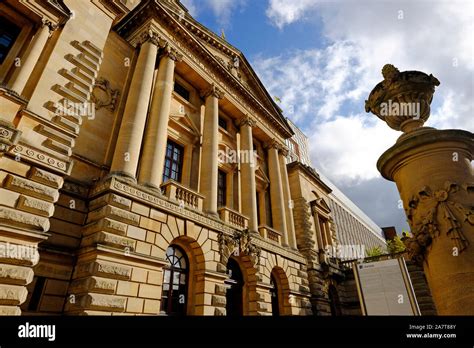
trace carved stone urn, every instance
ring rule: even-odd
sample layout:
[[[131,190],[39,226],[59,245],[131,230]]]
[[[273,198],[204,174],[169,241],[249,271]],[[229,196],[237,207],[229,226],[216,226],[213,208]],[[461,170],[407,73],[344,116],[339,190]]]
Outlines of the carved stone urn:
[[[366,112],[371,112],[384,121],[393,129],[408,132],[422,126],[428,118],[430,114],[430,106],[435,89],[440,83],[433,75],[428,75],[422,72],[416,71],[410,71],[400,72],[397,68],[390,64],[386,64],[382,69],[382,73],[384,80],[377,84],[370,94],[365,106]]]
[[[441,130],[422,126],[429,116],[431,102],[435,86],[439,85],[439,81],[431,75],[414,71],[400,72],[391,65],[386,65],[383,69],[384,80],[375,87],[366,103],[366,109],[385,121],[391,128],[405,132],[394,145],[382,154],[377,163],[377,167],[383,177],[396,183],[411,230],[411,236],[404,239],[408,256],[423,265],[424,271],[439,315],[474,315],[474,176],[472,164],[474,149],[474,133],[457,129]],[[419,108],[414,104],[411,110],[405,105],[397,110],[408,110],[408,114],[396,114],[397,108],[393,103],[420,103]],[[390,101],[392,114],[387,114],[384,108]]]

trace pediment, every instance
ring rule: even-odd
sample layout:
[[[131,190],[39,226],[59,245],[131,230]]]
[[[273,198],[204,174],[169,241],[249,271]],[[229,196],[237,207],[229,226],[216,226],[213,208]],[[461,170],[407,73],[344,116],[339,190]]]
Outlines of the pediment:
[[[328,214],[332,211],[331,210],[329,206],[323,198],[317,198],[311,202],[311,205],[316,205],[319,209]]]
[[[170,117],[170,121],[173,121],[189,133],[198,138],[201,136],[199,129],[193,121],[189,116],[189,115],[185,113],[183,114],[171,114]]]

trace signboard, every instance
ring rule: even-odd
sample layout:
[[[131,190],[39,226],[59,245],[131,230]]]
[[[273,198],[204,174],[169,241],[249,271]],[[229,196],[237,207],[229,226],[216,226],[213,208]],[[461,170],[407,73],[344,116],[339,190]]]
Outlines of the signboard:
[[[353,263],[353,268],[363,315],[420,315],[419,309],[405,262],[403,258],[396,258],[387,260],[365,263]]]

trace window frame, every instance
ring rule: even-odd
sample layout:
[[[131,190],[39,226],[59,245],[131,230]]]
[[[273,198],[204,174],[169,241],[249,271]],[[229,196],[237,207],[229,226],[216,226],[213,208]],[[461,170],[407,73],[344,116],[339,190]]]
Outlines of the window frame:
[[[20,32],[16,38],[8,53],[3,61],[0,65],[0,82],[6,85],[16,70],[12,68],[16,58],[24,58],[24,54],[27,49],[27,47],[35,33],[34,30],[35,23],[31,21],[21,13],[11,8],[4,3],[0,3],[0,15],[21,28]],[[37,22],[38,30],[41,23]]]
[[[218,208],[223,207],[225,207],[227,203],[227,172],[224,171],[220,169],[218,169],[217,192],[217,202]]]
[[[163,267],[163,277],[161,298],[160,309],[161,313],[171,316],[187,315],[188,286],[189,276],[189,260],[184,250],[180,247],[176,245],[170,245],[167,249],[166,253],[167,265]],[[172,293],[176,291],[178,292],[177,299],[184,294],[185,300],[181,307],[174,308],[173,297],[177,297]],[[171,260],[170,256],[176,257],[176,250],[182,255],[178,258],[178,262],[181,264],[182,259],[184,262],[184,268],[180,265],[180,267],[176,267]],[[178,276],[178,283],[179,284],[174,284],[176,273]],[[166,282],[166,276],[169,272],[169,280]],[[181,281],[182,276],[184,276],[184,281],[182,285]],[[172,249],[172,254],[169,256],[169,250]],[[178,289],[174,289],[174,285],[178,285]],[[168,285],[168,289],[165,289],[165,285]]]
[[[172,180],[181,183],[183,174],[183,170],[184,154],[185,147],[182,145],[170,139],[168,139],[166,144],[164,166],[163,170],[162,183],[166,183],[167,181]],[[175,149],[180,151],[178,155],[178,160],[175,160],[174,157]],[[178,170],[173,170],[173,165],[176,164]],[[168,154],[170,149],[168,148],[171,144],[171,156]],[[173,172],[177,173],[177,178],[173,177]],[[167,165],[169,162],[169,168]]]

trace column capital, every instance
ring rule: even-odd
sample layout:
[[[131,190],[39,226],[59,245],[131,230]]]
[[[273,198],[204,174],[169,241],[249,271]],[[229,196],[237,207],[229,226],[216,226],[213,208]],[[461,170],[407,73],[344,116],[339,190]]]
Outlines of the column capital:
[[[172,60],[176,62],[178,62],[182,61],[183,57],[183,56],[178,50],[173,47],[172,47],[167,43],[166,43],[161,52],[161,56],[163,57],[164,56],[168,57]]]
[[[224,97],[225,93],[217,86],[213,83],[212,83],[207,90],[206,90],[200,95],[204,98],[206,98],[211,95],[219,99],[221,99]]]
[[[264,143],[264,145],[263,147],[268,150],[271,149],[277,149],[275,150],[280,151],[282,148],[282,144],[277,141],[276,139],[272,139],[271,141]]]
[[[285,145],[281,144],[280,147],[281,145],[280,151],[282,156],[287,157],[289,154],[289,148]]]
[[[43,17],[41,21],[41,28],[48,27],[49,31],[49,36],[51,36],[54,31],[58,28],[58,24],[53,22],[47,18],[45,17]]]
[[[149,42],[157,46],[162,48],[168,45],[167,41],[163,39],[160,35],[151,29],[142,32],[139,36],[137,42],[138,47],[146,42]]]
[[[255,127],[257,123],[255,119],[248,115],[245,116],[238,120],[237,125],[240,127],[247,125],[251,127]]]

